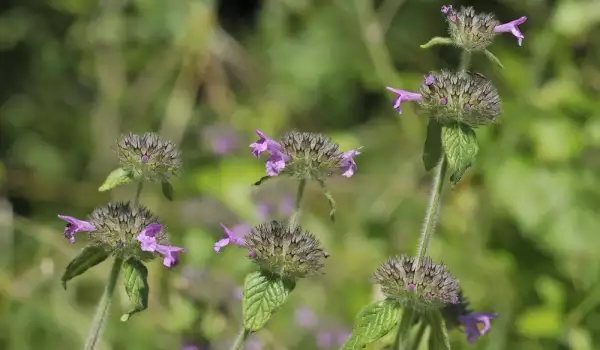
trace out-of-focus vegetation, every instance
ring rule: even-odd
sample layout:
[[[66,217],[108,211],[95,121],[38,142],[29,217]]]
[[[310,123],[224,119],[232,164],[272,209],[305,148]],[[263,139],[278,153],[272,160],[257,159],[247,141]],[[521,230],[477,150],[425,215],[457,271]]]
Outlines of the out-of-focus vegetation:
[[[274,218],[295,185],[283,177],[256,188],[249,186],[263,174],[263,163],[250,155],[247,145],[255,139],[255,127],[274,136],[292,128],[327,133],[345,149],[363,145],[356,177],[331,179],[330,189],[338,202],[337,223],[329,222],[327,202],[316,186],[308,186],[302,225],[319,237],[330,254],[323,276],[303,280],[266,329],[252,336],[254,349],[311,349],[335,343],[336,334],[348,331],[359,308],[379,296],[368,280],[375,268],[391,254],[414,253],[431,181],[420,160],[427,121],[408,103],[399,118],[391,108],[393,97],[383,89],[387,85],[412,90],[429,70],[456,67],[459,52],[452,47],[418,48],[433,36],[444,35],[447,27],[440,13],[441,1],[363,0],[202,1],[116,0],[11,1],[3,3],[0,18],[1,82],[0,97],[0,349],[80,349],[111,265],[107,262],[71,282],[68,291],[61,288],[60,274],[84,243],[69,244],[61,234],[65,224],[55,217],[60,213],[83,218],[97,205],[134,196],[133,185],[106,194],[96,190],[117,162],[113,144],[120,133],[154,131],[182,146],[184,165],[181,177],[173,181],[177,200],[169,203],[160,196],[160,186],[146,186],[141,200],[169,225],[173,243],[188,248],[179,267],[167,271],[157,259],[149,265],[151,292],[149,309],[124,324],[118,318],[129,302],[120,288],[101,349],[220,349],[228,346],[241,326],[238,287],[253,266],[243,250],[231,247],[216,255],[211,246],[223,234],[218,224],[259,223],[259,202],[275,205]],[[454,349],[558,349],[593,350],[600,345],[600,56],[600,8],[597,0],[482,1],[456,3],[495,13],[504,22],[526,15],[530,19],[520,27],[526,38],[521,48],[510,34],[501,35],[490,49],[506,66],[502,71],[481,56],[475,56],[473,69],[494,81],[503,99],[502,124],[478,130],[481,149],[477,163],[454,190],[445,192],[440,224],[429,251],[434,259],[446,263],[477,310],[501,313],[490,333],[471,346],[459,330],[451,332]],[[295,312],[309,308],[317,315],[318,327],[297,324]]]

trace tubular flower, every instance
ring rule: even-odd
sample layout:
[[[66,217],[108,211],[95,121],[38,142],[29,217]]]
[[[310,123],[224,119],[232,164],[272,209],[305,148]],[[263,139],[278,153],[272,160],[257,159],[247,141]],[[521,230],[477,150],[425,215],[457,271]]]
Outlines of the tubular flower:
[[[82,232],[90,232],[95,230],[95,227],[90,223],[86,221],[79,220],[75,218],[69,216],[57,215],[60,219],[67,222],[66,227],[64,231],[64,236],[68,239],[71,244],[75,243],[75,233]]]
[[[524,38],[523,34],[519,30],[518,26],[524,23],[528,18],[524,16],[512,21],[504,24],[497,25],[493,31],[496,33],[511,32],[518,40],[518,45],[522,47],[522,42]]]
[[[422,100],[422,96],[421,94],[408,91],[404,90],[396,89],[388,86],[386,89],[396,94],[397,96],[396,100],[393,107],[395,109],[398,111],[398,114],[402,114],[401,105],[402,102],[414,101],[418,101]]]

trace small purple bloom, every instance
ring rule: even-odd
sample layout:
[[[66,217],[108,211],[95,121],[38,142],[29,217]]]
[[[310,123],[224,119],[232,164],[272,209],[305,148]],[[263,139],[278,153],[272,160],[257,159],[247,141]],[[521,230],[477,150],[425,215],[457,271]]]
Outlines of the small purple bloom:
[[[430,86],[434,84],[435,82],[435,77],[431,74],[429,74],[425,79],[424,83],[426,84],[424,85]]]
[[[340,167],[342,171],[342,176],[347,177],[351,177],[357,169],[357,165],[355,161],[354,162],[354,157],[361,153],[357,150],[350,150],[341,154]]]
[[[520,25],[524,23],[527,19],[527,18],[528,17],[524,16],[520,18],[507,23],[496,26],[493,31],[497,33],[507,32],[511,32],[518,40],[518,43],[520,47],[524,38],[523,34],[519,31],[518,25]]]
[[[255,130],[256,134],[259,136],[259,140],[249,146],[252,148],[252,153],[255,157],[259,157],[263,152],[267,152],[271,154],[275,152],[281,152],[281,145],[275,141],[271,139],[265,135],[259,130]]]
[[[457,17],[452,5],[445,5],[441,7],[441,12],[446,15],[446,16],[450,21],[455,22],[457,21]]]
[[[214,244],[214,251],[218,253],[220,252],[222,248],[230,244],[242,247],[246,247],[246,244],[243,238],[250,230],[249,226],[243,224],[235,225],[231,230],[222,224],[221,225],[225,233],[225,236]]]
[[[317,317],[311,309],[307,307],[301,307],[296,310],[295,315],[295,320],[297,324],[301,327],[306,328],[312,328],[317,325],[318,321]]]
[[[162,225],[155,223],[149,225],[140,232],[136,239],[140,242],[140,247],[142,251],[155,252],[164,256],[163,265],[170,268],[175,266],[179,263],[178,254],[186,250],[183,248],[174,246],[159,244],[157,241],[156,236],[162,229]]]
[[[471,343],[475,342],[479,337],[489,332],[491,328],[491,324],[490,320],[498,317],[498,314],[488,313],[470,313],[466,315],[459,316],[459,321],[463,324],[465,332],[467,336],[467,340]]]
[[[265,162],[265,167],[267,175],[272,176],[278,176],[281,171],[285,168],[285,161],[286,157],[282,152],[276,151],[269,156],[266,163]]]
[[[400,114],[402,114],[401,106],[400,106],[402,102],[413,101],[419,101],[423,98],[421,94],[398,89],[395,89],[391,87],[386,87],[387,90],[393,92],[398,96],[395,102],[394,107],[398,112]]]
[[[58,215],[58,218],[62,220],[68,222],[64,231],[64,236],[68,239],[71,244],[75,243],[75,233],[82,232],[90,232],[96,229],[92,224],[86,221],[79,220],[75,218],[68,216]]]
[[[237,136],[236,132],[232,129],[224,125],[215,125],[207,127],[203,131],[203,135],[204,139],[208,140],[208,145],[214,154],[220,155],[224,155],[229,153],[235,149],[237,145]]]
[[[147,163],[149,160],[149,156],[145,154],[143,156],[142,154],[141,160],[143,163]]]
[[[446,105],[448,101],[447,102],[447,98],[443,97],[440,99],[440,104],[445,105]]]

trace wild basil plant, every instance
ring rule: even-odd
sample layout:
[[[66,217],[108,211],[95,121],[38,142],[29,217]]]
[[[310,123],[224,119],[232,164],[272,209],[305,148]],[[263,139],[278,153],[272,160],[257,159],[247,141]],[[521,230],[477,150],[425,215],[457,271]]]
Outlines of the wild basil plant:
[[[232,245],[246,248],[250,259],[257,264],[258,270],[247,275],[245,279],[242,295],[242,311],[243,327],[231,349],[242,349],[251,333],[262,329],[283,304],[300,279],[320,273],[326,259],[329,255],[322,247],[317,238],[300,227],[300,210],[302,198],[307,182],[313,180],[317,182],[330,204],[330,218],[334,219],[336,207],[333,197],[328,190],[325,181],[336,173],[345,177],[351,177],[358,168],[353,158],[360,153],[356,150],[341,152],[338,145],[328,138],[320,134],[294,131],[286,133],[278,140],[272,139],[260,131],[256,130],[259,139],[250,145],[253,155],[258,158],[264,153],[268,155],[265,165],[266,175],[256,182],[255,186],[280,175],[286,175],[299,182],[295,203],[295,208],[288,221],[268,221],[249,230],[230,229],[223,225],[225,236],[214,244],[214,250],[219,253],[225,246]]]
[[[87,233],[85,240],[87,245],[68,265],[62,277],[62,281],[65,288],[67,282],[110,257],[113,257],[113,265],[103,294],[99,302],[85,345],[85,350],[90,350],[98,348],[110,306],[121,272],[124,272],[122,282],[133,306],[120,319],[125,322],[134,314],[145,310],[148,304],[149,286],[147,280],[148,273],[144,263],[156,257],[162,258],[165,267],[171,268],[177,265],[179,261],[178,255],[186,250],[169,244],[166,228],[157,216],[139,203],[144,181],[161,182],[163,192],[168,199],[172,199],[173,191],[168,179],[177,174],[180,164],[180,153],[174,144],[164,140],[154,133],[147,133],[141,136],[130,133],[121,137],[116,144],[121,167],[111,172],[99,190],[106,191],[123,184],[137,182],[137,190],[133,202],[112,202],[94,209],[86,220],[80,220],[69,216],[59,215],[59,218],[67,222],[64,235],[71,244],[75,244],[81,233]]]
[[[462,327],[470,343],[491,330],[491,320],[499,316],[493,313],[476,313],[468,309],[468,302],[463,296],[456,278],[442,265],[435,262],[427,254],[428,244],[435,231],[445,181],[449,180],[454,186],[458,183],[466,171],[475,162],[479,147],[474,129],[497,122],[501,111],[501,101],[497,90],[489,80],[468,70],[472,54],[483,52],[496,65],[502,67],[500,61],[487,48],[498,33],[511,32],[521,46],[524,37],[517,26],[527,21],[525,17],[502,24],[491,14],[477,13],[472,7],[463,7],[458,10],[449,5],[441,7],[441,11],[449,26],[449,37],[436,37],[420,47],[427,48],[436,45],[453,45],[461,50],[459,71],[440,70],[427,73],[416,92],[387,87],[396,97],[394,107],[400,114],[402,102],[414,101],[429,118],[423,154],[423,160],[426,171],[436,168],[428,206],[415,256],[402,256],[392,257],[382,264],[373,274],[373,282],[379,284],[386,299],[365,306],[357,315],[353,332],[342,349],[359,349],[382,338],[395,328],[396,334],[392,349],[417,349],[422,342],[429,327],[428,349],[451,349],[447,331],[453,327]]]

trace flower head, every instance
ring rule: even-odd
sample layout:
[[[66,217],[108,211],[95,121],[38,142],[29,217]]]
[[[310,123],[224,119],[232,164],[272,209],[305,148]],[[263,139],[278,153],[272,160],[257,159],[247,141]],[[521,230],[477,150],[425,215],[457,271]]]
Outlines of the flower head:
[[[117,143],[119,159],[122,167],[133,175],[137,179],[145,179],[151,181],[160,181],[167,180],[172,176],[176,175],[181,163],[179,150],[172,142],[164,140],[156,133],[146,133],[140,136],[132,133],[121,136]]]
[[[511,21],[507,23],[498,25],[494,27],[493,31],[496,33],[511,32],[518,40],[518,45],[521,46],[524,38],[523,34],[519,30],[518,26],[524,23],[528,18],[524,16],[518,19]]]
[[[309,179],[324,180],[335,172],[339,172],[346,177],[352,176],[357,167],[353,157],[361,153],[356,150],[342,152],[338,151],[339,146],[328,138],[320,134],[315,133],[291,131],[283,135],[279,141],[275,141],[269,138],[261,132],[257,130],[260,139],[251,145],[253,155],[259,156],[266,151],[269,155],[265,166],[267,175],[274,176],[284,173],[298,179],[308,180]]]
[[[263,269],[283,278],[290,279],[303,278],[318,273],[323,266],[323,261],[328,255],[320,246],[319,242],[314,236],[309,233],[302,231],[300,227],[292,227],[286,223],[276,221],[272,221],[254,227],[249,234],[244,238],[247,246],[253,254],[250,258]]]
[[[491,82],[477,75],[468,73],[456,73],[443,70],[429,73],[419,90],[422,99],[419,103],[421,108],[434,119],[443,124],[458,122],[474,127],[485,125],[497,121],[501,111],[501,101],[497,90]]]
[[[58,215],[59,219],[66,221],[67,223],[66,227],[64,231],[64,236],[68,239],[71,244],[75,243],[75,233],[82,232],[90,232],[95,230],[95,227],[90,223],[86,221],[79,220],[75,218],[68,216]]]
[[[107,205],[95,208],[89,217],[89,223],[96,229],[89,232],[89,237],[93,244],[104,247],[109,252],[116,256],[126,257],[131,256],[143,261],[153,259],[157,254],[163,256],[165,266],[172,267],[178,263],[177,254],[185,249],[167,245],[167,232],[160,223],[158,218],[142,205],[134,209],[129,202],[115,202]]]
[[[243,224],[234,225],[231,230],[222,224],[221,225],[225,233],[225,236],[214,244],[214,251],[219,253],[223,247],[232,244],[241,247],[246,247],[246,244],[244,240],[244,236],[249,233],[251,228],[247,225]]]
[[[402,102],[413,101],[420,101],[422,98],[421,94],[408,91],[404,90],[397,89],[390,87],[386,87],[387,90],[393,92],[397,95],[397,98],[393,107],[393,108],[397,110],[399,114],[402,114],[401,105]]]
[[[390,258],[377,269],[373,275],[375,283],[380,284],[384,295],[389,298],[396,299],[402,304],[415,308],[436,308],[444,305],[448,303],[458,303],[458,281],[452,277],[443,265],[433,263],[429,258],[424,258],[420,263],[414,258],[410,258],[406,256],[399,256],[401,257]]]

